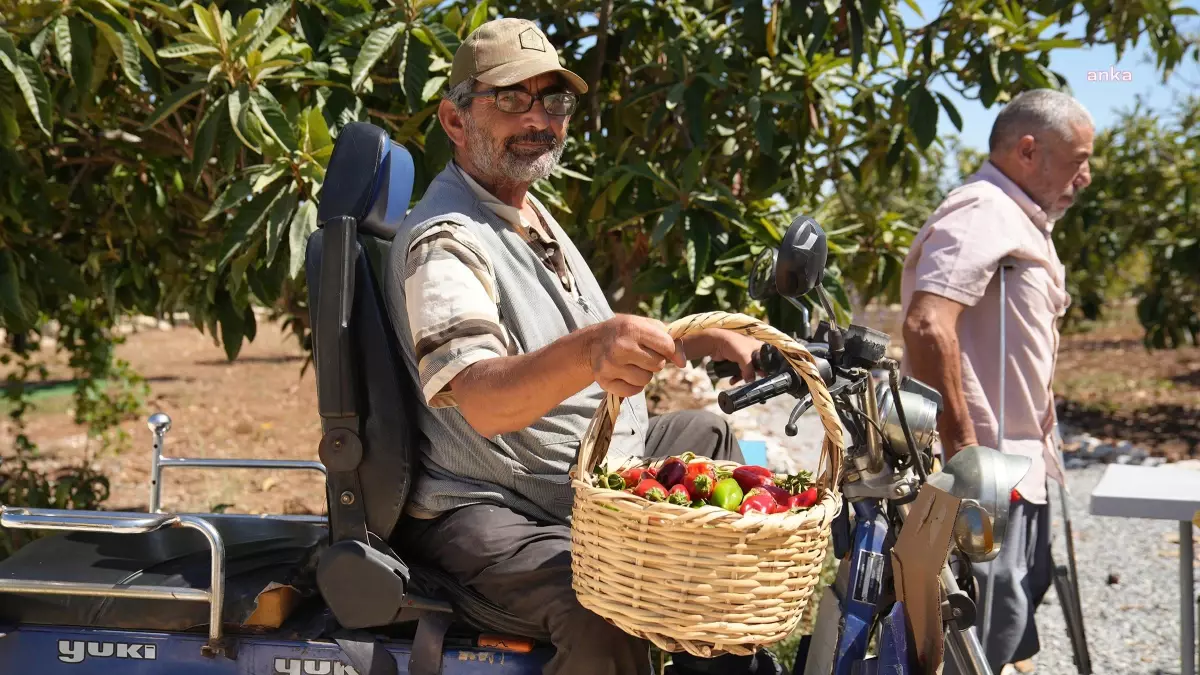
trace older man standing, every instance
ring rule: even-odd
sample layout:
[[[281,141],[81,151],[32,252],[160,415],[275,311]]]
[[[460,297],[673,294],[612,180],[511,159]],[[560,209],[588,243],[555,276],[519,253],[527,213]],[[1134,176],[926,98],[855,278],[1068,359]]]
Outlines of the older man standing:
[[[674,455],[689,450],[712,458],[742,460],[728,423],[714,415],[689,411],[648,419],[642,389],[665,364],[703,356],[739,363],[744,379],[754,377],[751,356],[761,343],[728,331],[709,331],[674,342],[661,322],[641,317],[614,315],[586,262],[550,213],[529,191],[532,184],[549,176],[561,156],[569,120],[587,86],[577,75],[563,68],[546,35],[530,21],[508,18],[487,22],[466,38],[455,55],[447,94],[437,114],[454,147],[454,160],[433,181],[405,220],[391,247],[386,286],[389,308],[409,371],[425,398],[418,418],[424,437],[422,467],[395,544],[407,555],[435,564],[508,612],[541,627],[557,649],[545,672],[554,675],[642,675],[650,672],[648,643],[629,636],[581,606],[572,590],[569,517],[573,498],[568,472],[587,426],[607,392],[625,397],[609,448],[609,457]],[[774,673],[774,662],[765,657],[676,658],[677,673]]]
[[[964,184],[950,193],[917,234],[904,267],[902,290],[907,367],[916,376],[942,392],[946,407],[938,426],[946,459],[965,447],[978,444],[1031,458],[1033,465],[1017,488],[1010,509],[1011,521],[998,559],[974,568],[982,599],[990,565],[996,565],[993,607],[985,648],[993,672],[1000,673],[1006,664],[1018,664],[1023,671],[1040,648],[1033,613],[1052,580],[1047,479],[1062,480],[1054,432],[1056,421],[1052,384],[1059,338],[1057,322],[1069,305],[1064,271],[1051,238],[1053,226],[1089,183],[1094,125],[1088,112],[1071,96],[1052,90],[1034,90],[1017,95],[998,115],[989,140],[989,161]],[[1000,312],[1006,312],[1005,388],[1000,391]],[[1008,265],[1008,306],[1000,307],[998,269]],[[1002,397],[1005,417],[1003,444],[998,439],[998,414]]]

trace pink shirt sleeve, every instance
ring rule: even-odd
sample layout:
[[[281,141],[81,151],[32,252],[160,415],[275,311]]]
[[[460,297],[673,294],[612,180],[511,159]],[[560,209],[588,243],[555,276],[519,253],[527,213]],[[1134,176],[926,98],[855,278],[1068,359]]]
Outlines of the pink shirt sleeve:
[[[1005,207],[994,201],[974,195],[966,198],[960,205],[948,205],[944,216],[932,224],[924,240],[916,263],[914,291],[923,291],[945,297],[968,306],[974,306],[984,295],[989,283],[1001,260],[1019,248],[1017,243],[1008,231]]]

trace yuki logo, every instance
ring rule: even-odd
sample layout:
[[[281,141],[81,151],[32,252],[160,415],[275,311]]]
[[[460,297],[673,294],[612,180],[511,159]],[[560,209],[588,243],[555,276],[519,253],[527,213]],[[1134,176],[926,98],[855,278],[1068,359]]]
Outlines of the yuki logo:
[[[358,675],[357,671],[351,666],[343,664],[339,661],[329,660],[293,659],[275,658],[274,663],[274,672],[278,675]]]
[[[58,640],[58,659],[62,662],[71,664],[83,662],[87,657],[100,658],[111,658],[141,660],[156,660],[156,646],[152,644],[135,644],[104,642],[91,642]]]

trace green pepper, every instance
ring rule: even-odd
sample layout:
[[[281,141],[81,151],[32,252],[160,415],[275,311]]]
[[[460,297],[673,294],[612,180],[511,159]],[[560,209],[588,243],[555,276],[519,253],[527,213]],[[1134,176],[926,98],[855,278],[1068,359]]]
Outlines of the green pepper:
[[[710,498],[710,503],[715,506],[736,512],[739,508],[744,496],[743,490],[735,479],[731,478],[725,478],[717,482]]]

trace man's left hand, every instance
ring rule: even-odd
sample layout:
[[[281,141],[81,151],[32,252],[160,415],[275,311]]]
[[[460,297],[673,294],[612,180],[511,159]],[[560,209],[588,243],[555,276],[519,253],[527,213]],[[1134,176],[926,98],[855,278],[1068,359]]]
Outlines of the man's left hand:
[[[715,361],[728,361],[736,363],[741,371],[740,377],[730,378],[733,384],[742,381],[748,382],[765,373],[756,370],[752,356],[765,345],[759,340],[732,331],[721,329],[708,329],[685,337],[683,343],[687,358],[711,357]]]

